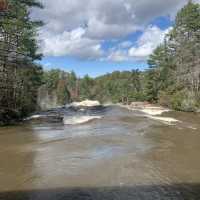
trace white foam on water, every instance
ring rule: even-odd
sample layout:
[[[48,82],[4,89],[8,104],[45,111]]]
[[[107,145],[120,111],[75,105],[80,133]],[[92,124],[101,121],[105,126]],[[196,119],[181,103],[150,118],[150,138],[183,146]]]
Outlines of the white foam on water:
[[[171,110],[160,107],[149,107],[139,110],[147,114],[152,115],[154,116],[164,114],[162,113],[168,112]]]
[[[179,123],[182,122],[174,118],[166,117],[158,117],[150,115],[146,115],[147,119],[148,118],[162,122],[168,125],[173,125],[179,122]]]
[[[38,119],[42,117],[44,115],[33,115],[29,117],[24,119],[25,120],[29,120]]]
[[[170,112],[170,110],[162,107],[145,106],[140,108],[137,108],[129,106],[121,106],[124,107],[130,110],[136,111],[140,111],[146,114],[154,116],[159,115],[160,115],[166,112]]]
[[[192,126],[188,126],[188,128],[194,130],[198,130],[198,128]]]
[[[149,115],[154,116],[160,115],[166,112],[170,112],[170,110],[162,107],[156,107],[148,106],[140,108],[136,108],[129,106],[121,105],[117,104],[121,107],[126,108],[129,110],[135,111],[139,111]]]
[[[63,120],[65,125],[73,125],[86,123],[96,119],[100,119],[103,117],[99,116],[76,116],[72,117],[68,118],[70,117],[64,117],[64,118]]]
[[[199,129],[198,128],[191,125],[185,127],[191,129],[195,131]]]
[[[100,106],[101,105],[99,101],[98,101],[84,100],[86,101],[78,102],[74,102],[69,105],[69,106],[76,107],[89,107]]]
[[[177,120],[178,119],[167,117],[165,117],[159,116],[166,112],[170,112],[170,110],[162,107],[156,106],[144,106],[140,107],[136,108],[138,107],[126,106],[120,105],[120,106],[128,109],[129,110],[135,111],[139,111],[145,114],[145,117],[150,118],[150,119],[158,121],[168,125],[175,125],[177,123],[181,123],[181,121]]]

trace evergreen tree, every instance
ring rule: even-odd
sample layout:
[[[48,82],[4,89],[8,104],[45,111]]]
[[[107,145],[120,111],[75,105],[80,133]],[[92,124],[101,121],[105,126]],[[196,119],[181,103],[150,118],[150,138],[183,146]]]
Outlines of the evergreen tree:
[[[172,31],[170,39],[169,44],[171,48],[174,53],[174,57],[176,66],[176,75],[178,84],[180,84],[188,88],[188,90],[195,92],[193,93],[199,92],[200,76],[200,69],[199,67],[200,63],[199,59],[200,51],[200,5],[198,4],[192,3],[192,1],[188,1],[190,2],[184,7],[181,10],[177,15],[175,25]]]
[[[34,63],[35,60],[41,58],[41,54],[37,54],[37,43],[35,38],[36,36],[37,28],[43,24],[39,21],[32,21],[30,18],[30,9],[33,7],[37,7],[42,8],[41,4],[35,0],[8,0],[8,9],[6,13],[0,17],[0,23],[0,73],[0,91],[1,95],[0,100],[0,118],[7,122],[14,117],[19,118],[23,117],[36,108],[37,94],[37,87],[39,86],[41,78],[41,68]]]
[[[146,90],[147,100],[152,101],[158,101],[159,91],[163,89],[163,84],[166,79],[164,72],[166,67],[166,62],[165,55],[166,53],[164,45],[160,45],[160,46],[156,48],[152,55],[150,55],[150,57],[148,61],[148,64],[150,68],[148,71],[148,73],[146,75],[147,82],[146,83]]]
[[[187,111],[195,110],[200,105],[199,101],[200,91],[200,62],[199,58],[200,52],[200,5],[189,1],[178,13],[176,17],[175,24],[173,28],[166,38],[165,42],[162,46],[158,47],[150,57],[149,62],[148,61],[150,68],[147,74],[147,83],[146,87],[147,95],[147,99],[150,100],[162,102],[167,105],[179,110],[189,110]]]

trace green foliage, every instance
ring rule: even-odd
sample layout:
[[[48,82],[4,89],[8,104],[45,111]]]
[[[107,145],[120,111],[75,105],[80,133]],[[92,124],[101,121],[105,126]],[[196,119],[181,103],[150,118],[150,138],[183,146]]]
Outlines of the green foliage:
[[[173,94],[170,100],[171,101],[170,104],[171,102],[171,107],[176,110],[180,110],[178,111],[182,110],[182,104],[183,100],[185,97],[184,92],[182,91],[177,91],[177,92]]]
[[[69,73],[62,71],[58,69],[53,69],[49,71],[45,71],[43,74],[43,84],[42,88],[46,90],[47,92],[48,93],[44,93],[43,96],[40,97],[40,99],[43,99],[47,97],[45,95],[51,96],[50,97],[52,100],[56,94],[57,103],[56,101],[57,106],[58,105],[64,105],[70,102],[71,98],[70,92],[69,90],[72,85],[72,83],[74,80],[74,73],[69,74]]]
[[[20,94],[18,98],[16,98],[17,106],[18,109],[21,116],[21,117],[25,116],[30,113],[34,112],[37,108],[37,93],[38,89],[42,83],[42,74],[43,72],[41,67],[39,66],[29,64],[29,67],[24,67],[23,69],[19,69],[17,73],[18,73],[19,79],[18,77],[19,82],[23,82],[23,89],[22,91],[20,87],[19,90],[19,92]]]
[[[64,72],[60,72],[62,71],[56,69],[52,69],[52,70],[45,72],[44,71],[43,77],[43,81],[46,85],[47,89],[51,92],[51,91],[56,89],[59,81],[60,79],[61,73],[65,73]]]
[[[9,9],[6,15],[1,16],[0,31],[1,36],[0,41],[0,46],[1,50],[0,57],[1,62],[0,67],[0,94],[1,92],[0,101],[0,121],[9,122],[13,118],[21,118],[25,116],[34,111],[37,107],[37,95],[38,89],[41,84],[42,76],[42,68],[33,62],[41,57],[41,55],[37,53],[38,46],[36,41],[37,29],[43,23],[39,21],[32,21],[30,17],[30,9],[34,7],[42,8],[41,4],[35,0],[8,0],[9,5]]]
[[[150,67],[146,75],[146,90],[147,100],[159,102],[163,104],[173,108],[177,110],[192,111],[196,110],[199,105],[198,103],[200,91],[200,62],[199,58],[200,52],[200,5],[190,2],[180,10],[177,15],[174,27],[166,38],[165,43],[157,48],[151,56],[148,63]]]
[[[69,73],[63,72],[59,70],[53,70],[46,72],[44,72],[43,81],[50,92],[54,92],[56,88],[57,94],[58,102],[63,103],[67,103],[59,100],[64,98],[68,102],[77,100],[79,101],[87,99],[98,100],[101,102],[111,102],[115,103],[122,102],[127,103],[133,101],[140,101],[145,100],[143,89],[144,86],[143,81],[143,74],[137,70],[120,72],[117,71],[97,78],[92,78],[87,75],[82,78],[77,78],[74,72]],[[60,95],[66,95],[66,98]],[[59,83],[62,85],[58,87]]]
[[[180,32],[185,33],[191,33],[198,32],[200,29],[200,20],[199,22],[200,16],[200,8],[199,4],[196,4],[191,1],[189,1],[188,4],[181,9],[180,12],[178,12],[176,19],[175,28],[175,32],[177,32],[177,28]],[[183,29],[178,29],[181,28]]]
[[[34,7],[42,8],[42,5],[36,0],[9,0],[9,11],[8,15],[5,16],[4,21],[2,24],[3,28],[9,33],[14,35],[16,34],[18,35],[16,47],[17,47],[17,52],[27,56],[24,58],[33,61],[37,59],[40,59],[42,55],[37,53],[38,46],[36,41],[37,29],[39,27],[44,24],[40,21],[35,21],[31,20],[30,16],[30,9]]]
[[[82,77],[84,78],[80,80],[79,93],[79,98],[82,100],[89,99],[93,99],[95,94],[94,93],[93,86],[94,88],[95,81],[87,75],[84,77]]]
[[[96,80],[95,95],[95,99],[97,99],[101,101],[102,102],[106,102],[106,101],[115,103],[122,102],[127,103],[133,101],[141,100],[144,99],[143,88],[142,90],[143,83],[142,79],[143,81],[142,73],[137,70],[132,70],[134,71],[126,71],[122,72],[116,71],[110,74],[104,75],[106,76],[98,77]]]

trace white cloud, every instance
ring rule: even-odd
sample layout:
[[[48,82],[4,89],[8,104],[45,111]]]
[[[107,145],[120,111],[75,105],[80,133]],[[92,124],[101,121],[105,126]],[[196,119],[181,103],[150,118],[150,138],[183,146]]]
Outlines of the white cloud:
[[[138,58],[142,59],[146,59],[154,50],[154,49],[164,41],[165,35],[169,32],[170,28],[164,31],[159,28],[155,26],[151,26],[149,27],[148,27],[138,41],[138,43],[136,46],[129,49],[129,53],[128,51],[130,57]]]
[[[45,55],[50,56],[74,56],[83,59],[97,58],[102,56],[103,53],[101,49],[101,45],[98,40],[93,40],[86,37],[85,36],[85,29],[79,27],[79,28],[73,30],[69,32],[65,31],[61,34],[55,35],[45,31],[44,32],[42,31],[40,35],[40,40],[42,41],[41,46],[41,50]]]
[[[120,46],[118,47],[123,49],[124,48],[128,48],[132,46],[134,44],[130,41],[123,41],[125,42],[121,42],[118,46]]]
[[[146,60],[150,54],[152,54],[156,47],[163,42],[166,35],[169,31],[171,28],[165,29],[167,30],[162,30],[156,26],[149,26],[144,32],[138,40],[136,45],[135,45],[131,47],[128,45],[124,50],[123,45],[119,44],[118,48],[113,48],[107,58],[108,60],[117,61],[136,60]]]
[[[120,24],[114,23],[108,24],[104,22],[94,18],[93,18],[88,21],[87,33],[86,31],[87,36],[91,38],[104,40],[107,39],[114,39],[122,37],[128,35],[128,34],[137,30],[136,26],[134,26],[131,24]]]
[[[103,60],[106,60],[118,62],[120,62],[124,61],[129,60],[129,58],[127,54],[127,51],[126,50],[122,50],[118,49],[119,50],[111,51],[110,53],[106,59]]]
[[[35,11],[34,16],[39,17],[44,20],[47,24],[45,28],[58,34],[66,30],[70,31],[82,25],[87,25],[87,34],[90,36],[99,38],[103,39],[123,36],[137,29],[141,29],[154,19],[156,17],[164,15],[172,15],[179,8],[184,5],[187,0],[155,0],[153,1],[145,0],[81,0],[41,0],[45,7],[45,9],[41,11]]]
[[[55,0],[40,0],[44,6],[44,10],[34,10],[32,14],[33,18],[38,18],[43,20],[46,24],[42,29],[40,33],[41,49],[44,55],[61,56],[72,56],[87,59],[95,59],[100,58],[105,54],[101,46],[102,42],[113,39],[118,40],[136,31],[137,30],[144,31],[147,26],[149,26],[150,22],[157,17],[166,15],[173,16],[179,8],[185,4],[188,0],[152,0],[154,1],[146,0]],[[128,51],[117,49],[115,53],[112,50],[112,56],[120,60],[125,57],[131,58],[136,57],[147,57],[158,42],[155,40],[148,38],[147,32],[150,32],[156,36],[160,35],[158,41],[162,39],[162,31],[154,28],[148,28],[142,39],[138,42],[137,46],[133,47]],[[128,46],[126,47],[121,46],[121,48],[128,48]],[[124,55],[128,53],[128,57]],[[144,40],[145,37],[147,41]]]

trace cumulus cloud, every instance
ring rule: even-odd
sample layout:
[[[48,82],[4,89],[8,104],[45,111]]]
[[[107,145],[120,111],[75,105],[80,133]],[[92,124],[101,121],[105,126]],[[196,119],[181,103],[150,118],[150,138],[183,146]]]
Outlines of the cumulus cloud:
[[[102,60],[107,60],[116,62],[120,62],[129,60],[129,57],[126,50],[116,49],[118,50],[111,50],[107,57],[108,58],[106,58]]]
[[[171,28],[166,29],[168,30],[164,30],[164,31],[159,28],[155,26],[150,26],[145,30],[143,34],[139,39],[136,46],[129,49],[129,56],[132,57],[136,58],[143,59],[147,58],[154,50],[154,49],[164,41],[165,36],[169,31]]]
[[[67,55],[85,59],[89,58],[94,59],[100,58],[107,53],[102,47],[102,42],[113,40],[122,40],[122,38],[138,30],[143,31],[148,27],[151,21],[157,17],[169,15],[173,17],[177,10],[187,2],[187,0],[154,0],[152,1],[146,0],[71,0],[41,0],[44,6],[44,10],[34,10],[32,13],[32,17],[42,19],[45,23],[45,25],[40,32],[41,50],[45,55],[59,56],[63,56]],[[125,57],[146,57],[152,50],[158,42],[155,40],[146,39],[148,42],[144,39],[149,37],[147,32],[151,32],[151,34],[160,35],[158,39],[162,38],[162,31],[153,27],[149,27],[146,31],[143,36],[138,42],[136,46],[132,46],[130,50],[128,51],[124,49],[130,47],[130,43],[123,44],[120,49],[114,51],[109,49],[109,56],[121,60]]]
[[[151,53],[155,50],[155,48],[163,42],[166,35],[170,30],[172,28],[169,28],[165,30],[161,30],[159,27],[155,26],[149,26],[144,31],[140,38],[138,40],[136,45],[132,46],[131,47],[131,43],[126,42],[122,43],[116,48],[111,49],[110,53],[107,58],[108,60],[117,61],[138,60],[146,60]],[[126,45],[127,43],[127,47]]]
[[[85,29],[81,28],[78,28],[71,31],[65,31],[60,34],[56,35],[50,33],[46,31],[41,31],[40,35],[41,41],[41,51],[47,56],[74,56],[83,59],[97,58],[102,56],[103,54],[102,50],[101,49],[101,45],[98,40],[93,40],[89,38],[85,37]]]

